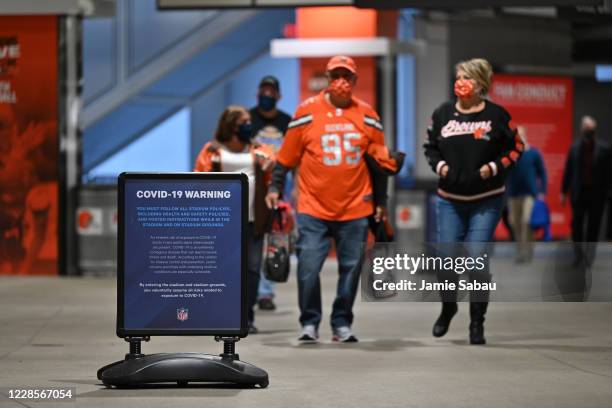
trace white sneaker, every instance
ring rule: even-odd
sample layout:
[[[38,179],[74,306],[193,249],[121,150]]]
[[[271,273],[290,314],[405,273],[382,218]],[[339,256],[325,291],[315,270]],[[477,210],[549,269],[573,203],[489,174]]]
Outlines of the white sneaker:
[[[352,343],[358,342],[358,340],[351,330],[350,326],[343,326],[332,329],[333,333],[332,340],[333,342]]]
[[[302,330],[298,339],[298,341],[299,341],[306,344],[309,343],[316,343],[318,340],[318,333],[316,327],[313,325],[306,325],[302,327]]]

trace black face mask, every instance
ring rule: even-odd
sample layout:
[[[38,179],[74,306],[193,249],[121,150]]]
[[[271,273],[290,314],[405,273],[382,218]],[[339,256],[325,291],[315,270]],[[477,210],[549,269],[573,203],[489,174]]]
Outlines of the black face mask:
[[[595,131],[593,130],[585,130],[584,129],[583,134],[586,138],[591,139],[594,137],[595,133]]]
[[[267,112],[272,111],[276,106],[277,101],[274,97],[266,95],[259,95],[258,98],[258,106],[262,111]]]
[[[252,126],[250,122],[249,122],[241,124],[238,128],[237,135],[239,139],[240,140],[246,143],[250,143],[253,133]]]

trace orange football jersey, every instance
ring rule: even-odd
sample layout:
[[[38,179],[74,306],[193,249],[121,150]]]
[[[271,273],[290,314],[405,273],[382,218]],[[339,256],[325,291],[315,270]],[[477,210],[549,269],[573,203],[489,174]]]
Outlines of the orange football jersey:
[[[373,152],[379,157],[381,149],[388,158],[388,151],[384,145],[383,129],[377,114],[369,105],[355,97],[348,108],[342,109],[332,106],[323,92],[308,99],[299,106],[285,136],[285,139],[278,154],[278,161],[283,165],[291,168],[299,166],[298,199],[298,211],[324,220],[345,221],[367,216],[373,213],[372,187],[369,172],[363,157],[364,152]]]

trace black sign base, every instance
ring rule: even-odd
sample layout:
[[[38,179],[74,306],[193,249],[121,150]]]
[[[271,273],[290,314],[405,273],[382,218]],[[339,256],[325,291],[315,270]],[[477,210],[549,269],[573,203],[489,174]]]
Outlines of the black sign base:
[[[98,370],[97,377],[105,386],[115,386],[119,388],[129,388],[158,383],[176,383],[184,386],[191,382],[222,383],[228,383],[252,387],[258,385],[262,388],[266,388],[269,383],[267,372],[250,364],[231,357],[217,356],[199,353],[167,353],[161,354],[143,355],[131,359],[129,353],[124,360],[113,363]]]

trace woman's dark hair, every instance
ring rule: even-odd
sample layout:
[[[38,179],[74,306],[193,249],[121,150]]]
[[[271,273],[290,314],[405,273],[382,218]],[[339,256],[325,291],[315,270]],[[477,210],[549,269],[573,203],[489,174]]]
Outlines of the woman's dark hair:
[[[221,115],[214,136],[217,141],[223,143],[228,142],[236,131],[237,123],[241,116],[247,112],[243,106],[232,105],[227,107]]]

